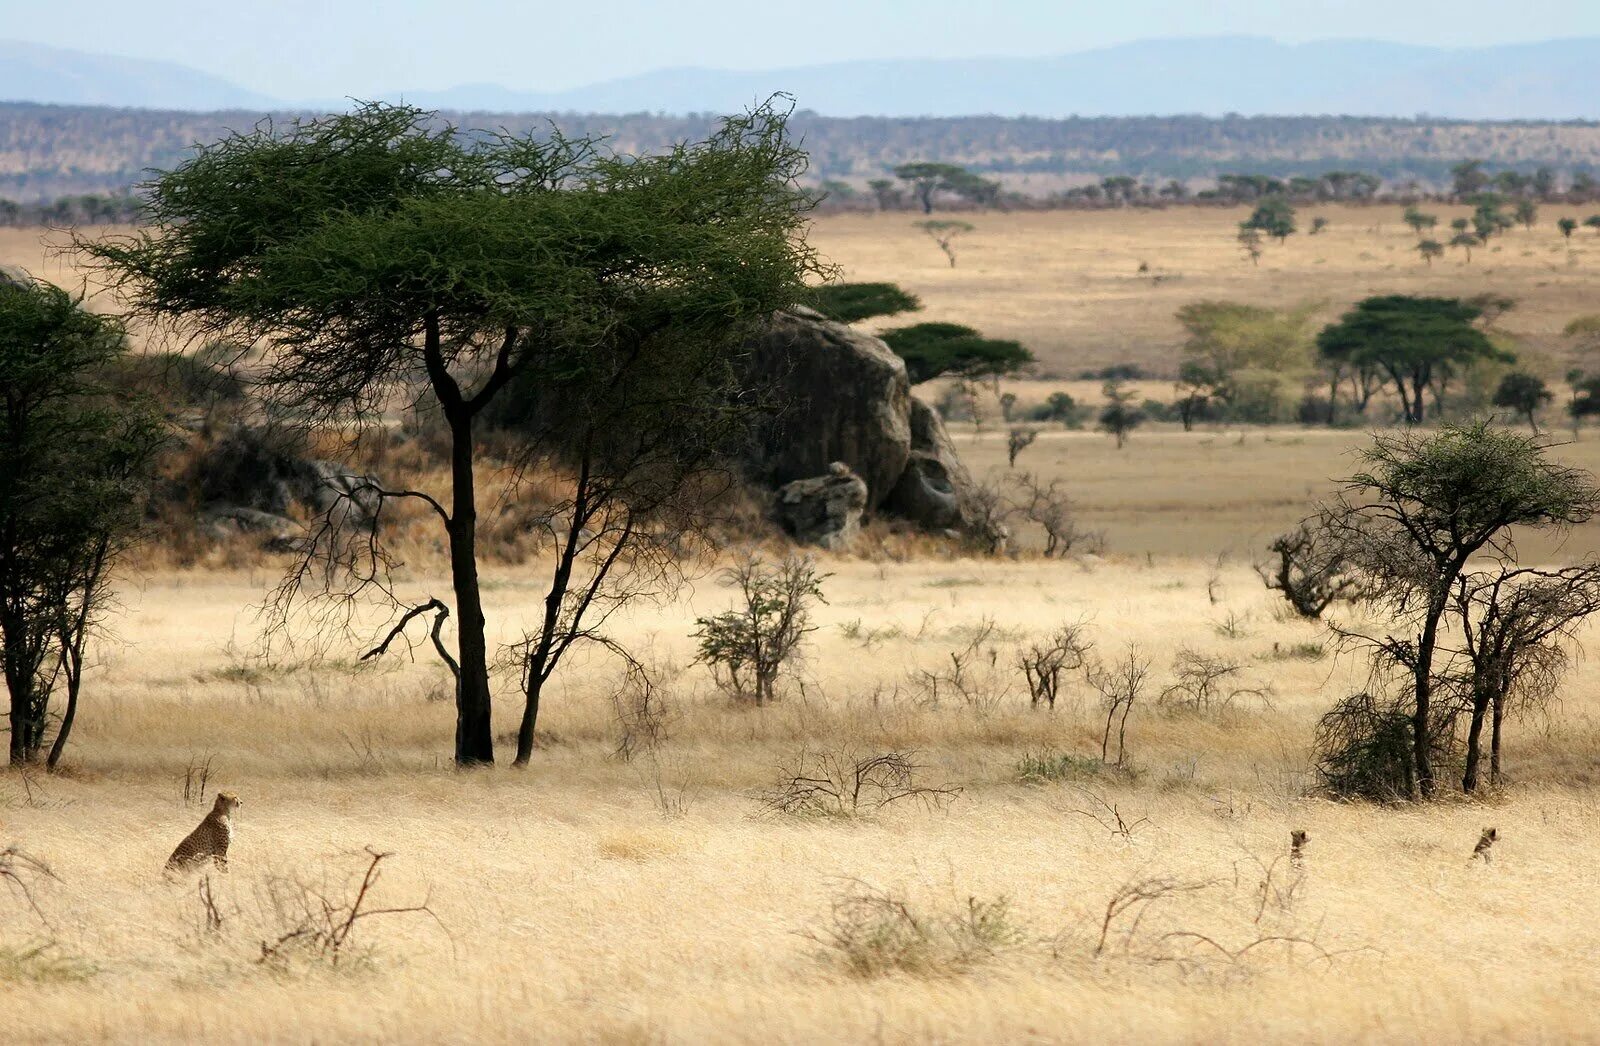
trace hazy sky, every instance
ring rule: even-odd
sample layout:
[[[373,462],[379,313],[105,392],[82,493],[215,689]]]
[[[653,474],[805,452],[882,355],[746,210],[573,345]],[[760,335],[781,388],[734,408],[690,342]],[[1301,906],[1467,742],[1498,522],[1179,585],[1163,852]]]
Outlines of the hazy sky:
[[[387,0],[377,3],[336,0],[62,0],[0,0],[0,37],[180,63],[219,74],[247,88],[288,100],[367,96],[401,88],[436,89],[464,83],[492,82],[522,90],[559,89],[669,66],[762,69],[861,58],[1058,54],[1147,37],[1258,34],[1289,41],[1357,36],[1454,47],[1600,34],[1600,4],[1593,0],[1524,0],[1508,8],[1502,0],[1203,0],[765,0],[569,0],[559,3],[506,0]]]

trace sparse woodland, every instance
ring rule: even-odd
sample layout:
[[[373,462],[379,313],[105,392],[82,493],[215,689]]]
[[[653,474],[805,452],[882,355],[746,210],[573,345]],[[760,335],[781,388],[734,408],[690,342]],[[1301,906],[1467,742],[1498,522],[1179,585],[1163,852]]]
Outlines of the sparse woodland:
[[[1160,226],[1189,273],[1094,243],[1044,252],[1084,263],[1083,284],[1029,292],[1088,308],[1090,280],[1107,280],[1166,355],[1134,359],[1132,335],[1100,323],[1106,356],[1075,355],[1017,328],[1052,316],[985,299],[1008,228],[1024,254],[1057,227],[984,212],[949,260],[906,215],[810,218],[781,112],[716,127],[640,125],[693,140],[658,160],[612,166],[583,140],[494,139],[468,151],[408,111],[374,108],[287,138],[261,130],[168,181],[159,223],[135,234],[80,228],[81,254],[48,275],[88,282],[88,299],[0,279],[0,324],[30,308],[30,341],[0,342],[8,393],[42,389],[54,436],[10,443],[16,466],[0,479],[0,623],[38,625],[24,682],[7,632],[8,698],[23,692],[25,740],[0,783],[0,978],[22,1039],[836,1040],[1195,1039],[1584,1038],[1593,1035],[1588,888],[1600,851],[1592,769],[1600,740],[1591,614],[1600,609],[1600,442],[1588,430],[1584,261],[1508,260],[1564,240],[1553,219],[1487,231],[1491,265],[1416,257],[1398,205],[1386,233],[1355,226],[1348,203],[1265,237],[1258,271],[1233,242],[1256,206]],[[771,523],[763,493],[731,480],[723,454],[749,418],[725,369],[747,329],[791,303],[885,334],[944,414],[984,524],[962,538],[871,518],[845,551],[798,549]],[[161,863],[222,790],[240,796],[227,868],[164,878]],[[1532,128],[1439,128],[1519,163]],[[1335,121],[1350,148],[1380,148],[1410,122]],[[1322,300],[1313,257],[1371,251]],[[1300,123],[1241,120],[1232,131],[1284,148]],[[71,344],[87,348],[79,368],[49,375],[22,365]],[[809,131],[813,159],[826,173],[849,159]],[[1154,125],[1107,121],[1131,148]],[[994,134],[1076,134],[1092,120]],[[81,540],[39,547],[39,522]]]

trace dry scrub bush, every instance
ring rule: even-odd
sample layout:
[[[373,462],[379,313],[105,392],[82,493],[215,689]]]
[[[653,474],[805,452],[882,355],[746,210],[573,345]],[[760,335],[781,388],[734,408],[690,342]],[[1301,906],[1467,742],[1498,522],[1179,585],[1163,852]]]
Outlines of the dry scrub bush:
[[[816,628],[810,624],[810,611],[815,602],[824,602],[820,586],[827,576],[819,573],[810,557],[789,556],[777,564],[768,564],[756,553],[723,572],[723,580],[737,590],[738,603],[734,609],[713,617],[699,617],[694,637],[699,643],[697,661],[710,667],[719,686],[736,698],[753,700],[758,706],[772,700],[778,674],[794,658],[803,639]]]
[[[966,639],[962,648],[947,652],[949,666],[932,669],[915,669],[909,675],[909,681],[921,704],[929,708],[937,708],[946,703],[957,701],[967,708],[980,714],[987,714],[996,710],[1010,691],[1011,679],[1001,666],[999,642],[1008,637],[991,617],[984,617],[972,626],[950,630],[952,637]]]
[[[1143,694],[1149,675],[1149,660],[1141,657],[1135,644],[1129,643],[1126,656],[1110,663],[1094,662],[1086,668],[1086,676],[1091,687],[1100,693],[1106,714],[1101,747],[1101,762],[1111,764],[1110,749],[1113,730],[1116,734],[1116,757],[1113,765],[1119,768],[1125,767],[1127,721],[1133,706]]]
[[[1018,653],[1016,662],[1023,672],[1029,690],[1032,706],[1036,707],[1043,701],[1051,709],[1055,708],[1063,675],[1083,669],[1093,644],[1087,634],[1087,625],[1081,621],[1062,625],[1044,639],[1033,643]]]
[[[1175,679],[1159,695],[1157,703],[1167,710],[1203,714],[1228,710],[1240,699],[1255,699],[1270,709],[1270,687],[1246,685],[1242,678],[1244,664],[1224,657],[1204,655],[1190,648],[1181,648],[1175,656],[1172,667]]]
[[[905,899],[889,891],[855,881],[851,889],[834,899],[829,916],[823,925],[802,935],[827,949],[829,955],[853,975],[867,979],[897,972],[923,977],[959,975],[1025,942],[1026,934],[1014,918],[1009,900],[1003,896],[986,901],[970,895],[955,911],[920,912]]]
[[[1308,619],[1318,619],[1335,600],[1356,601],[1363,597],[1364,582],[1353,573],[1349,559],[1325,530],[1303,522],[1297,529],[1275,539],[1268,548],[1278,559],[1274,567],[1258,564],[1255,569],[1268,589],[1280,592],[1297,615]]]
[[[0,984],[20,982],[77,982],[89,979],[96,971],[92,965],[64,953],[52,936],[17,944],[0,941]],[[4,883],[13,899],[24,906],[48,933],[53,929],[36,899],[36,888],[42,881],[58,879],[48,865],[13,845],[0,850],[0,882]]]
[[[817,753],[801,750],[791,767],[780,768],[780,780],[775,787],[756,796],[770,812],[789,815],[851,818],[875,813],[894,803],[912,799],[930,808],[942,807],[959,795],[962,789],[923,785],[916,780],[923,767],[913,761],[915,753],[892,751],[861,756],[850,753]]]
[[[375,946],[357,939],[357,932],[369,919],[384,915],[426,915],[444,929],[425,898],[420,904],[378,906],[374,892],[378,887],[382,862],[395,855],[369,847],[364,850],[365,866],[339,880],[273,873],[254,884],[254,911],[248,919],[243,905],[229,904],[214,894],[210,876],[202,876],[195,887],[195,908],[205,939],[220,940],[230,936],[229,924],[251,923],[246,935],[254,938],[254,963],[278,973],[319,966],[330,969],[365,968],[375,962]]]

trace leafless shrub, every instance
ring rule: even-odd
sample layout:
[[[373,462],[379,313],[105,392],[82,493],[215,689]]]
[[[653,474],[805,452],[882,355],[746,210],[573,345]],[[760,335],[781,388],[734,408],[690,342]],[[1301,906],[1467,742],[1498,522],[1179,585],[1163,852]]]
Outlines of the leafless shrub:
[[[1235,640],[1246,638],[1251,634],[1247,628],[1248,616],[1241,616],[1237,612],[1230,610],[1224,618],[1214,623],[1213,628],[1216,634],[1224,638]]]
[[[968,491],[965,505],[971,524],[967,529],[970,541],[985,555],[998,556],[1005,552],[1011,536],[1010,521],[1017,511],[1016,506],[999,484],[986,480],[973,482]]]
[[[1108,901],[1100,925],[1098,938],[1092,954],[1097,958],[1103,956],[1110,945],[1113,931],[1121,936],[1122,953],[1128,953],[1141,923],[1153,905],[1172,896],[1199,892],[1211,888],[1214,884],[1210,882],[1181,880],[1166,876],[1157,876],[1127,882],[1116,891]]]
[[[1043,529],[1045,541],[1044,554],[1047,558],[1069,555],[1076,551],[1091,554],[1104,553],[1106,542],[1104,532],[1080,529],[1074,519],[1069,498],[1062,489],[1060,479],[1047,483],[1033,474],[1025,472],[1017,475],[1014,480],[1016,490],[1015,511],[1021,518]]]
[[[1106,718],[1102,738],[1101,761],[1111,764],[1110,745],[1114,727],[1117,737],[1117,752],[1114,766],[1121,767],[1125,766],[1126,746],[1126,724],[1133,705],[1143,693],[1149,675],[1149,661],[1139,656],[1136,644],[1129,643],[1126,656],[1108,664],[1094,662],[1087,667],[1086,676],[1090,685],[1100,693],[1106,713]]]
[[[613,753],[619,761],[628,762],[641,752],[654,752],[667,740],[673,715],[666,693],[658,683],[656,673],[644,664],[630,659],[626,665],[621,683],[611,695],[611,702],[620,733]]]
[[[1131,820],[1124,816],[1118,806],[1091,789],[1080,787],[1076,790],[1088,801],[1088,806],[1081,808],[1073,808],[1071,812],[1093,820],[1114,837],[1131,843],[1135,831],[1142,826],[1150,823],[1147,817],[1140,816]]]
[[[1157,702],[1168,708],[1203,713],[1226,710],[1241,698],[1257,699],[1269,707],[1270,687],[1243,685],[1242,676],[1244,664],[1223,657],[1204,655],[1190,648],[1181,648],[1173,660],[1174,681],[1161,691]]]
[[[825,948],[851,973],[864,979],[899,972],[920,976],[943,976],[959,974],[1025,942],[1025,933],[1014,919],[1009,900],[1003,896],[986,901],[970,895],[954,912],[921,913],[902,897],[864,883],[852,882],[852,888],[834,899],[826,923],[801,935]]]
[[[862,756],[846,753],[817,753],[801,750],[792,767],[781,768],[778,786],[756,796],[767,809],[778,814],[851,818],[874,813],[894,803],[911,799],[933,809],[944,805],[958,796],[962,790],[918,784],[917,775],[924,768],[913,761],[915,753],[893,751]]]
[[[275,938],[261,941],[258,963],[284,969],[298,959],[315,960],[336,968],[347,959],[370,960],[370,949],[357,948],[352,939],[357,928],[369,919],[383,915],[422,914],[439,921],[425,900],[422,904],[390,907],[371,907],[371,895],[380,877],[380,865],[393,854],[365,848],[368,862],[357,883],[343,894],[298,877],[272,877],[266,884],[265,903],[281,928]]]
[[[42,880],[59,880],[47,864],[13,845],[0,850],[0,882],[4,882],[14,897],[20,898],[39,921],[46,926],[50,925],[35,896],[35,887]]]
[[[1058,697],[1063,674],[1078,671],[1084,667],[1093,642],[1087,636],[1088,626],[1084,621],[1062,625],[1042,640],[1034,642],[1017,654],[1017,664],[1022,671],[1028,686],[1032,706],[1036,707],[1043,701],[1053,710]]]
[[[984,714],[994,711],[1005,696],[1008,686],[1000,666],[1000,650],[997,642],[1004,634],[993,618],[984,617],[971,629],[957,635],[965,635],[966,641],[962,648],[948,652],[949,664],[933,670],[917,669],[910,674],[911,682],[922,692],[922,702],[930,708],[949,700],[958,700],[974,711]]]
[[[1268,589],[1281,592],[1295,612],[1303,618],[1316,619],[1335,601],[1361,599],[1365,583],[1351,569],[1350,561],[1326,529],[1303,522],[1295,531],[1277,537],[1268,548],[1277,559],[1274,565],[1257,564],[1255,569]]]
[[[212,756],[208,755],[199,762],[192,758],[185,769],[181,786],[181,797],[185,806],[204,800],[208,793],[208,785],[211,773]]]

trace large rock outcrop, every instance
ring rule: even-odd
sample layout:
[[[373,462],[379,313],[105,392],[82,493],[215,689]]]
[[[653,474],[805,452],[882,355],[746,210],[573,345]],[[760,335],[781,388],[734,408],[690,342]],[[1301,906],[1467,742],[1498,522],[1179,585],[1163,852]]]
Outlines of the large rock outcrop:
[[[867,484],[843,462],[834,462],[826,475],[792,481],[778,489],[775,511],[778,520],[797,541],[833,550],[846,549],[859,532],[868,492]]]
[[[974,515],[969,494],[973,484],[970,474],[961,462],[937,412],[922,401],[913,397],[909,409],[911,448],[908,464],[883,505],[885,511],[935,530],[970,530],[979,525]]]
[[[910,386],[903,361],[880,340],[824,318],[809,309],[779,313],[751,345],[749,386],[774,398],[780,413],[756,427],[750,463],[755,478],[774,489],[790,482],[825,475],[833,462],[842,462],[867,484],[867,510],[876,509],[888,496],[906,467],[912,446],[909,419]]]
[[[825,481],[837,462],[860,479],[866,486],[865,511],[887,513],[932,531],[976,534],[982,524],[971,510],[973,479],[961,462],[936,411],[911,395],[904,362],[879,339],[828,320],[812,310],[800,308],[778,314],[752,343],[750,384],[773,400],[781,412],[755,432],[747,463],[753,479],[776,491],[796,481]],[[778,518],[797,534],[779,503]]]

